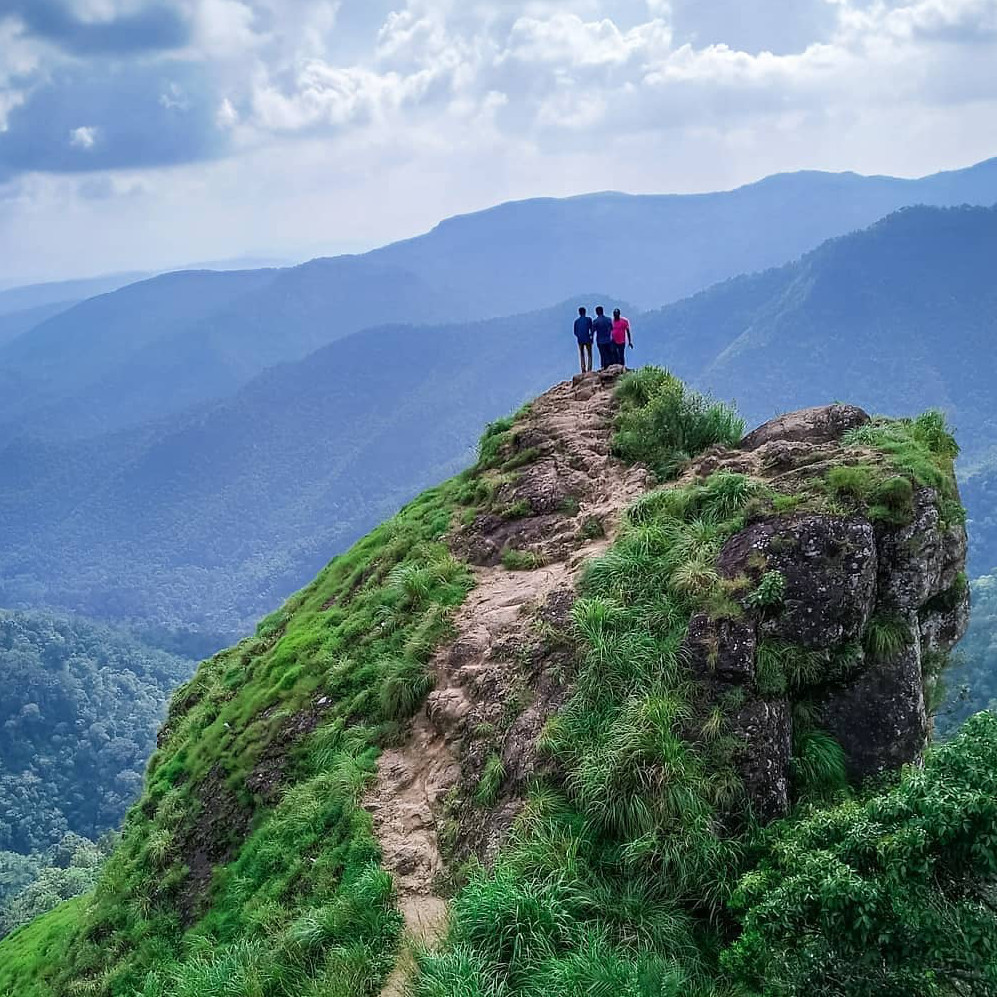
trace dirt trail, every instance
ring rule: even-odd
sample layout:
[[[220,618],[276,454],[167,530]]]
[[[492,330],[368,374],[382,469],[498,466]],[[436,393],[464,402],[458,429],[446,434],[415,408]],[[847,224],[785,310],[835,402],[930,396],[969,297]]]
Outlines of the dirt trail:
[[[607,549],[623,510],[649,487],[647,471],[625,466],[610,455],[614,385],[619,369],[606,376],[596,373],[557,386],[535,401],[521,431],[524,444],[540,453],[534,462],[520,470],[510,500],[529,502],[536,514],[513,522],[492,517],[477,525],[476,545],[483,561],[495,561],[505,546],[531,551],[546,562],[534,570],[512,572],[493,563],[473,568],[477,584],[455,617],[456,639],[433,657],[436,684],[403,746],[382,753],[376,783],[364,800],[382,847],[384,867],[392,873],[405,923],[405,952],[384,989],[384,997],[403,997],[411,965],[411,947],[434,945],[446,930],[447,905],[440,893],[440,881],[445,872],[439,838],[448,798],[473,790],[480,772],[480,759],[471,759],[473,731],[499,725],[512,709],[519,716],[506,732],[503,753],[511,778],[533,762],[538,734],[555,706],[533,691],[528,702],[516,703],[523,696],[521,651],[535,640],[534,623],[545,608],[558,603],[570,610],[576,579],[585,561]],[[498,824],[507,828],[518,808],[516,801],[507,802]],[[583,526],[597,520],[606,535],[590,540]]]

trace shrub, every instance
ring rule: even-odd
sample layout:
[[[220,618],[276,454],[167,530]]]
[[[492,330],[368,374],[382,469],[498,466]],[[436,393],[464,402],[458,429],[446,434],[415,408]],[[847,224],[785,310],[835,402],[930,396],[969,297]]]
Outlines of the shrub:
[[[662,481],[674,477],[686,461],[714,444],[734,445],[743,437],[744,423],[730,407],[688,390],[683,383],[661,368],[646,367],[622,377],[616,392],[620,407],[613,444],[614,454],[629,462],[646,464]]]
[[[786,582],[785,576],[780,571],[768,571],[761,578],[755,590],[748,595],[745,600],[746,604],[753,608],[765,608],[782,605],[785,596]]]

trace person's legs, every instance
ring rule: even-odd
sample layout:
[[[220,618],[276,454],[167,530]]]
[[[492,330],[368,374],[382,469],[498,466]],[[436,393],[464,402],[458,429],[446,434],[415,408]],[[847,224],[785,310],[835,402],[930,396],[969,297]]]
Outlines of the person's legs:
[[[585,347],[583,343],[578,343],[579,358],[581,374],[586,372],[585,355]]]
[[[615,344],[611,343],[597,343],[600,357],[601,369],[605,369],[614,363],[615,359]]]
[[[584,347],[585,356],[583,358],[583,372],[591,372],[593,368],[593,348],[592,343],[586,343]]]
[[[616,362],[620,365],[626,367],[626,346],[625,342],[620,344],[616,344],[617,354]]]

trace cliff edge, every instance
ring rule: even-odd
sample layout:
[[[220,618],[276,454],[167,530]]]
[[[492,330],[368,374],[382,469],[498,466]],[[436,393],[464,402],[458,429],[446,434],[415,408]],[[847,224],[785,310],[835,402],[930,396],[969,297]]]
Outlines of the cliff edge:
[[[997,862],[997,729],[983,716],[943,749],[928,746],[946,658],[967,627],[966,534],[952,467],[957,449],[939,414],[893,421],[841,404],[784,415],[747,435],[731,409],[694,394],[664,371],[615,369],[566,381],[485,432],[474,468],[422,496],[340,558],[238,647],[214,657],[175,696],[139,801],[96,895],[65,906],[1,944],[0,993],[174,996],[189,994],[486,995],[813,993],[987,993],[923,983],[951,967],[991,985],[997,962],[966,969],[954,930],[939,922],[928,946],[926,913],[942,904],[961,932],[973,916],[982,959],[997,943],[986,869]]]

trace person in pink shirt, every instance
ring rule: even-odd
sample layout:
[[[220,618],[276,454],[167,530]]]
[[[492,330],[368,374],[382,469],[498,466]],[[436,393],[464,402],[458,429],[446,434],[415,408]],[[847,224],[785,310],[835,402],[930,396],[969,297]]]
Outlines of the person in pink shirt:
[[[620,308],[615,308],[613,314],[613,328],[612,335],[613,343],[616,349],[616,361],[619,365],[626,366],[626,360],[625,353],[627,344],[632,351],[633,346],[630,321],[621,315]]]

